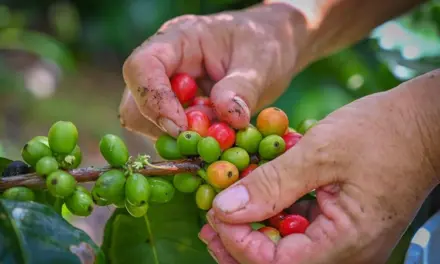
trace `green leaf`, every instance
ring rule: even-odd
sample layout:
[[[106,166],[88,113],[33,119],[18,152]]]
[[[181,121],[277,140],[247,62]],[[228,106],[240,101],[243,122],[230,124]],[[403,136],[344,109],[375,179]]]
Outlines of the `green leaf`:
[[[0,178],[3,172],[10,163],[13,162],[13,161],[3,157],[0,157]]]
[[[102,248],[109,262],[113,264],[124,264],[128,263],[149,264],[170,264],[201,263],[206,264],[215,263],[207,251],[206,246],[198,239],[198,233],[201,227],[200,222],[200,211],[195,205],[194,195],[176,192],[174,197],[169,203],[163,204],[151,204],[146,217],[134,218],[128,214],[125,209],[117,209],[107,223],[105,231],[104,240]]]
[[[96,244],[82,231],[72,226],[52,209],[45,205],[33,202],[22,202],[0,199],[0,263],[22,264],[52,263],[75,264],[95,264],[105,263],[104,256],[102,252]]]

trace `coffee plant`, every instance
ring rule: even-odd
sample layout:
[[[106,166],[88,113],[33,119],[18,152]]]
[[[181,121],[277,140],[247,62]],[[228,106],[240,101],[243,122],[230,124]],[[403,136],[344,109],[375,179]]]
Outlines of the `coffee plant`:
[[[298,143],[305,132],[316,124],[316,120],[304,120],[296,130],[290,127],[287,115],[280,108],[272,107],[261,110],[256,119],[256,124],[237,131],[204,110],[209,109],[213,114],[212,103],[208,97],[196,96],[197,84],[189,75],[182,73],[171,78],[172,88],[180,102],[187,106],[204,106],[199,108],[186,107],[189,129],[180,133],[176,139],[164,133],[155,143],[156,152],[166,161],[152,162],[149,155],[130,156],[126,145],[120,137],[110,134],[103,136],[99,143],[99,150],[109,165],[103,168],[80,168],[82,155],[78,141],[79,133],[74,123],[67,121],[58,121],[49,128],[47,135],[33,137],[22,148],[22,160],[0,159],[0,169],[2,177],[0,181],[0,241],[6,241],[0,244],[0,263],[214,263],[197,236],[199,230],[206,222],[205,216],[217,194],[249,174],[255,169],[276,158]],[[113,206],[117,209],[106,224],[103,246],[99,247],[82,231],[75,228],[62,218],[61,213],[63,206],[75,216],[89,217],[96,206]],[[276,244],[281,237],[296,233],[304,233],[309,223],[303,216],[290,214],[284,211],[260,223],[251,223],[253,228],[265,234]],[[95,182],[90,191],[82,186],[82,182]],[[314,199],[314,192],[301,199]]]

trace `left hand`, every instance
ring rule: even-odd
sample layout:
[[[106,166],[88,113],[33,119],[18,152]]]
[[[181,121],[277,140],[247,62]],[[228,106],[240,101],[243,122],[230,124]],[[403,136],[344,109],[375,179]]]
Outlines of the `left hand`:
[[[244,179],[225,190],[217,196],[208,215],[209,225],[205,225],[199,234],[218,263],[249,263],[264,264],[305,263],[309,264],[320,263],[385,263],[392,251],[428,194],[439,182],[438,160],[436,165],[432,153],[439,153],[438,145],[430,144],[427,129],[432,125],[418,114],[407,88],[416,86],[421,89],[439,83],[440,71],[436,71],[434,78],[420,77],[389,91],[368,96],[341,108],[328,116],[309,131],[297,145],[278,158],[258,168]],[[285,237],[276,245],[263,234],[252,230],[248,223],[262,221],[289,207],[302,196],[317,188],[317,203],[311,205],[312,221],[305,234],[295,234]]]

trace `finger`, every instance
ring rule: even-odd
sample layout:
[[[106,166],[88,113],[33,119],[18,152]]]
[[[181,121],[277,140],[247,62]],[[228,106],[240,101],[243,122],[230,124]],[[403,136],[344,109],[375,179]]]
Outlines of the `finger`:
[[[218,236],[217,234],[211,241],[208,245],[208,251],[216,262],[220,264],[238,264],[238,263],[231,255],[227,250]]]
[[[208,224],[205,224],[202,228],[198,235],[200,240],[206,244],[209,244],[217,235],[217,234],[213,228]]]
[[[165,34],[154,36],[149,42],[135,50],[125,62],[123,68],[123,74],[126,85],[130,90],[141,113],[147,118],[172,136],[176,136],[183,130],[187,130],[187,120],[182,106],[171,88],[170,78],[179,66],[182,56],[182,37],[176,34]]]
[[[134,132],[139,133],[150,138],[150,139],[155,140],[163,133],[156,125],[149,120],[144,117],[140,112],[136,104],[134,99],[131,94],[130,90],[125,89],[119,108],[119,117],[121,125],[130,131]]]
[[[327,173],[321,173],[321,169],[325,169],[328,162],[330,166],[333,166],[332,161],[323,159],[328,155],[319,153],[323,151],[320,142],[307,142],[307,135],[296,146],[274,160],[259,167],[246,177],[218,194],[214,200],[213,207],[217,217],[223,221],[229,223],[245,223],[262,221],[278,213],[284,209],[290,206],[301,197],[312,190],[336,180],[334,170],[323,170]]]

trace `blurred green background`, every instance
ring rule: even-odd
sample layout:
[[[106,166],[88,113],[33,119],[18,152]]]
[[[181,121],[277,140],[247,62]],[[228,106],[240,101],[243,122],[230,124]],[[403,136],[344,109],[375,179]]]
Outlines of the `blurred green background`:
[[[156,31],[161,24],[174,17],[184,14],[206,14],[227,10],[243,8],[261,2],[249,0],[122,0],[107,1],[101,0],[88,1],[84,0],[63,1],[47,0],[34,1],[15,0],[3,0],[0,4],[0,113],[0,155],[15,159],[20,158],[20,149],[27,140],[36,135],[45,135],[51,124],[58,120],[70,120],[77,124],[80,134],[80,144],[84,153],[83,166],[93,165],[98,166],[106,163],[99,154],[98,143],[101,136],[106,133],[119,134],[126,139],[132,155],[142,152],[154,153],[150,142],[121,128],[117,116],[118,107],[124,86],[120,70],[124,60],[136,46]],[[405,15],[380,26],[367,38],[355,45],[314,63],[292,80],[290,89],[275,104],[287,112],[291,121],[291,126],[295,126],[304,118],[320,119],[332,111],[362,96],[392,88],[404,81],[427,71],[440,67],[440,1],[432,0]],[[73,219],[74,223],[88,232],[96,242],[101,243],[101,229],[110,212],[105,208],[100,208],[89,219]]]

